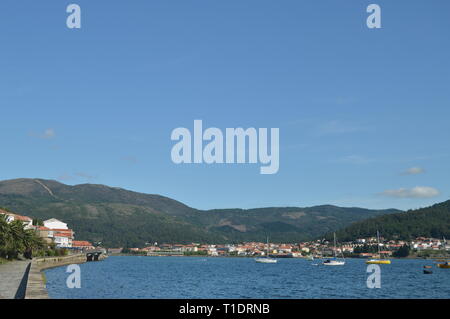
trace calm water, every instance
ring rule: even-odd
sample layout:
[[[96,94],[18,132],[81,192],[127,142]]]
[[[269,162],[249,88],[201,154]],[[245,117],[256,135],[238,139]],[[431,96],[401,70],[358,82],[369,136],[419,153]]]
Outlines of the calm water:
[[[424,275],[421,267],[433,263],[423,260],[393,260],[391,265],[381,265],[381,289],[368,289],[366,283],[367,277],[365,260],[349,259],[345,266],[314,266],[312,262],[301,259],[279,259],[278,264],[260,264],[249,258],[158,257],[110,257],[103,262],[92,262],[81,265],[81,289],[69,289],[66,285],[66,280],[69,274],[65,272],[67,267],[46,270],[47,286],[51,298],[225,298],[365,298],[450,298],[450,269],[440,269],[434,266],[432,275]]]

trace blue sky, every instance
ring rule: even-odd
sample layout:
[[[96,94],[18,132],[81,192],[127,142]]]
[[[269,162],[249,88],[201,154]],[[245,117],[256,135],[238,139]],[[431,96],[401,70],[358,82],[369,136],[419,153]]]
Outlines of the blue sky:
[[[257,0],[233,1],[182,0],[122,1],[50,0],[44,1],[2,0],[0,4],[0,105],[1,109],[0,146],[2,153],[0,179],[31,177],[55,179],[68,184],[96,183],[169,196],[197,208],[334,205],[405,209],[421,207],[450,199],[450,124],[450,40],[450,3],[446,1],[341,1]],[[175,165],[171,160],[171,131],[178,127],[192,128],[194,119],[202,119],[205,127],[280,128],[280,171],[274,175],[259,175],[259,164],[233,165]],[[73,31],[66,27],[66,6],[74,1],[82,8],[82,29]],[[382,7],[382,29],[368,29],[366,8],[372,2]]]

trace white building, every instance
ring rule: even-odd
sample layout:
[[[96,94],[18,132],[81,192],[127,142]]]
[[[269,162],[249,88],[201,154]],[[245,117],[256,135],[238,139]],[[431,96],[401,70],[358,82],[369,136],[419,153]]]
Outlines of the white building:
[[[57,219],[53,218],[50,219],[43,222],[45,227],[49,228],[50,229],[68,229],[67,224]]]
[[[6,222],[9,223],[18,220],[22,222],[25,230],[33,228],[32,222],[34,221],[29,217],[16,214],[1,210],[0,211],[0,215],[6,215]]]
[[[54,242],[58,248],[68,248],[72,247],[72,238],[68,235],[59,233],[55,233],[53,239],[54,237]]]

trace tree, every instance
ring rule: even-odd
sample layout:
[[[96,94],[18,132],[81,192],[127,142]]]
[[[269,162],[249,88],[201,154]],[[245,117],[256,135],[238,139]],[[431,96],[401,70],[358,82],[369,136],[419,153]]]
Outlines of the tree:
[[[2,215],[1,217],[0,215],[0,257],[7,257],[8,249],[8,248],[11,244],[12,239],[11,238],[9,230],[9,226],[7,222],[7,217],[6,215]]]
[[[9,259],[17,259],[20,254],[22,254],[27,258],[32,258],[33,251],[45,250],[47,247],[44,241],[39,237],[36,234],[33,230],[25,230],[23,222],[16,220],[9,223],[7,221],[7,216],[5,215],[0,216],[0,256]]]
[[[410,252],[410,248],[409,246],[405,244],[406,245],[401,246],[398,250],[393,253],[393,256],[396,257],[406,257],[408,256]]]

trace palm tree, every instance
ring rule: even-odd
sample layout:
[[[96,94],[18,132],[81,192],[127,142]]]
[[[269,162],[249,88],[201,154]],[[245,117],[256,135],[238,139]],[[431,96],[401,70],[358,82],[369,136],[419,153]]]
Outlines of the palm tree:
[[[32,258],[33,251],[46,249],[46,246],[43,240],[36,235],[33,230],[25,230],[22,221],[15,221],[8,223],[5,216],[0,216],[0,257],[4,257],[8,259],[16,259],[21,253],[27,258]]]
[[[11,259],[17,259],[17,258],[19,254],[24,252],[25,247],[24,242],[25,232],[23,228],[23,223],[20,221],[15,220],[9,224],[9,231],[11,239],[11,240],[8,246],[7,244],[8,254],[8,258]]]
[[[39,237],[35,235],[37,234],[32,230],[25,230],[23,236],[24,252],[24,256],[29,259],[31,259],[33,255],[33,251],[45,249],[45,245],[44,241]]]
[[[7,222],[7,216],[5,215],[1,215],[0,218],[0,257],[7,257],[7,248],[11,243],[11,239],[9,230],[9,226]]]

